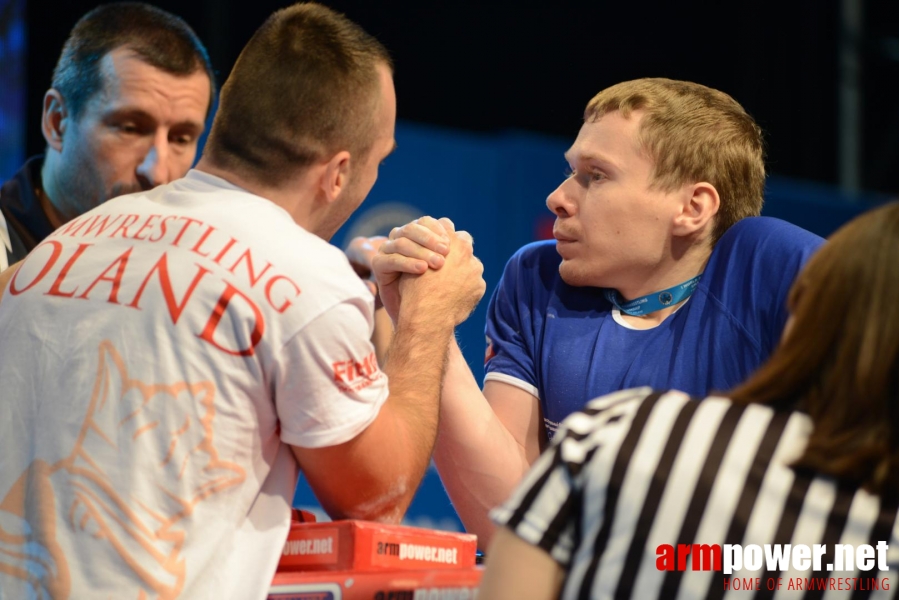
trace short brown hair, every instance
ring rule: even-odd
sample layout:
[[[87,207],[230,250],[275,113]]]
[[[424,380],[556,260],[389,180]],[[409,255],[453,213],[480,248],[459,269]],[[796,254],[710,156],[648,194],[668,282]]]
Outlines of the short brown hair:
[[[694,83],[660,78],[644,78],[614,85],[600,92],[588,104],[583,118],[588,122],[596,121],[606,114],[617,110],[626,119],[634,111],[641,111],[643,115],[639,132],[639,144],[654,162],[653,185],[665,190],[672,190],[685,184],[703,181],[711,183],[720,195],[720,207],[714,223],[711,241],[713,245],[729,227],[744,217],[759,215],[762,209],[765,174],[762,132],[750,115],[728,94]]]
[[[206,49],[192,29],[180,18],[153,6],[140,2],[116,2],[102,5],[85,14],[74,26],[64,45],[54,71],[52,85],[64,98],[69,112],[77,121],[88,101],[103,89],[104,81],[100,66],[103,57],[117,48],[126,47],[131,50],[144,62],[167,73],[178,76],[189,76],[202,69],[210,80],[210,96],[207,111],[212,109],[215,92],[215,77]]]
[[[795,408],[807,413],[815,424],[806,451],[793,467],[805,468],[860,485],[874,493],[899,496],[899,303],[899,203],[892,203],[866,213],[844,226],[813,256],[794,284],[788,297],[793,318],[791,329],[766,364],[730,396],[740,403],[758,402],[784,409]]]
[[[242,52],[222,90],[220,103],[207,146],[208,155],[215,163],[256,180],[279,184],[298,170],[343,148],[363,157],[370,150],[375,134],[374,115],[379,103],[379,80],[375,66],[382,64],[392,67],[387,51],[379,42],[344,16],[318,4],[306,3],[294,5],[276,12],[258,29]]]

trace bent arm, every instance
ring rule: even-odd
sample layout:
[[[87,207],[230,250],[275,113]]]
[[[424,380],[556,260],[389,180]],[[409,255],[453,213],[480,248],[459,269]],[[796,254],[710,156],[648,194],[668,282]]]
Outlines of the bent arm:
[[[441,389],[446,368],[448,350],[455,326],[466,318],[484,293],[483,266],[473,255],[470,235],[461,231],[453,236],[451,256],[439,271],[428,271],[419,276],[394,277],[388,282],[381,282],[381,287],[397,298],[403,296],[402,305],[397,307],[395,331],[384,370],[389,377],[389,395],[372,422],[350,441],[325,448],[313,449],[295,448],[294,453],[322,505],[332,516],[396,522],[401,520],[428,466],[436,439]]]
[[[453,340],[449,353],[449,362],[441,399],[440,426],[434,457],[440,476],[455,507],[468,532],[477,534],[481,549],[488,547],[496,526],[488,519],[488,511],[506,500],[540,453],[540,441],[545,434],[537,398],[525,391],[508,384],[496,381],[488,381],[482,393],[457,344]]]
[[[388,376],[390,392],[374,421],[356,437],[342,444],[321,448],[291,446],[301,468],[322,506],[332,518],[353,518],[394,523],[400,523],[428,466],[436,435],[438,412],[438,398],[446,360],[446,352],[453,329],[453,323],[438,319],[425,320],[418,317],[418,322],[403,322],[402,315],[390,351],[390,357],[384,369]]]

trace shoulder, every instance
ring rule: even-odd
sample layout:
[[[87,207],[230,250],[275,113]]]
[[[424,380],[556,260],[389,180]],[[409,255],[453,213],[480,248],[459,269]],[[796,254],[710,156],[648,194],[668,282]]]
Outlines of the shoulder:
[[[784,294],[791,284],[796,274],[810,257],[824,242],[823,238],[785,221],[769,217],[750,217],[737,222],[723,235],[712,252],[706,270],[709,275],[702,284],[716,293],[727,287],[726,280],[736,280],[741,288],[748,282],[767,288],[773,288]]]
[[[769,217],[748,217],[734,224],[721,238],[715,248],[715,253],[731,252],[736,251],[740,252],[763,253],[771,255],[803,252],[816,249],[824,243],[824,239],[817,235],[781,219]]]
[[[556,251],[555,240],[532,242],[517,250],[508,260],[491,299],[491,306],[495,306],[498,301],[507,306],[518,306],[522,308],[537,305],[546,305],[554,297],[564,292],[565,285],[559,274],[560,256]]]
[[[528,285],[532,282],[541,282],[544,287],[559,278],[558,273],[561,257],[556,250],[554,239],[530,243],[522,247],[513,254],[507,262],[503,274],[503,280],[506,285],[512,282],[516,282],[520,285]]]
[[[291,241],[292,245],[291,255],[284,258],[288,269],[300,273],[307,284],[314,283],[319,290],[329,289],[341,298],[359,298],[370,300],[373,296],[360,277],[356,274],[343,250],[298,227]]]
[[[563,459],[572,460],[575,454],[593,447],[618,446],[625,443],[625,437],[631,437],[631,447],[642,437],[650,447],[665,443],[674,430],[678,430],[682,436],[693,422],[698,433],[691,438],[693,444],[714,435],[725,420],[734,426],[745,418],[755,425],[769,421],[775,413],[772,408],[758,404],[740,405],[723,396],[693,397],[679,390],[654,391],[650,386],[619,391],[592,400],[581,410],[573,413],[563,421],[552,444],[562,446]]]
[[[306,299],[311,296],[305,292],[313,290],[324,306],[353,298],[367,299],[372,295],[352,268],[342,250],[298,225],[285,210],[271,201],[199,171],[191,171],[186,177],[148,191],[114,198],[91,212],[117,213],[162,214],[163,220],[174,219],[165,226],[170,237],[182,231],[184,239],[179,245],[187,248],[202,249],[206,258],[218,267],[247,269],[252,279],[262,282],[257,288],[255,281],[252,287],[264,294],[270,293],[268,285],[280,285],[279,273],[294,282]],[[217,254],[228,257],[222,262],[214,258]]]
[[[545,264],[557,267],[561,261],[561,257],[556,250],[556,244],[554,240],[544,240],[527,244],[523,246],[516,251],[509,260],[509,265],[513,264],[522,268],[534,268]]]
[[[640,407],[645,405],[651,407],[661,398],[668,396],[677,395],[682,399],[689,399],[688,395],[677,392],[662,393],[653,391],[651,387],[645,386],[637,388],[626,389],[601,396],[590,401],[580,410],[574,412],[563,420],[556,435],[553,440],[575,439],[580,440],[588,436],[599,428],[614,423],[625,425],[630,423]]]

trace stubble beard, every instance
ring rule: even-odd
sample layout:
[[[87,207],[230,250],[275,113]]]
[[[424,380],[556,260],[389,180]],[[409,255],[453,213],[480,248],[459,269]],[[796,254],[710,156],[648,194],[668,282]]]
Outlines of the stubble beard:
[[[110,199],[127,194],[142,191],[144,187],[138,183],[131,184],[119,182],[115,183],[107,189],[102,177],[88,161],[79,160],[74,164],[70,164],[64,169],[58,181],[58,192],[62,197],[55,202],[65,217],[69,219],[75,218],[99,206]]]

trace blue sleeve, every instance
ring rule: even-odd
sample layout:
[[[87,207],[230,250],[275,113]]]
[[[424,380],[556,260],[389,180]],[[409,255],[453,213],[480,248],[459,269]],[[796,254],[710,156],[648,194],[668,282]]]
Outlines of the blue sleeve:
[[[556,254],[551,242],[539,242],[525,246],[510,258],[488,305],[486,326],[487,346],[485,357],[485,373],[507,375],[539,390],[536,353],[537,336],[545,306],[546,298],[539,292],[546,289],[546,282],[540,280],[541,257],[549,252]]]

